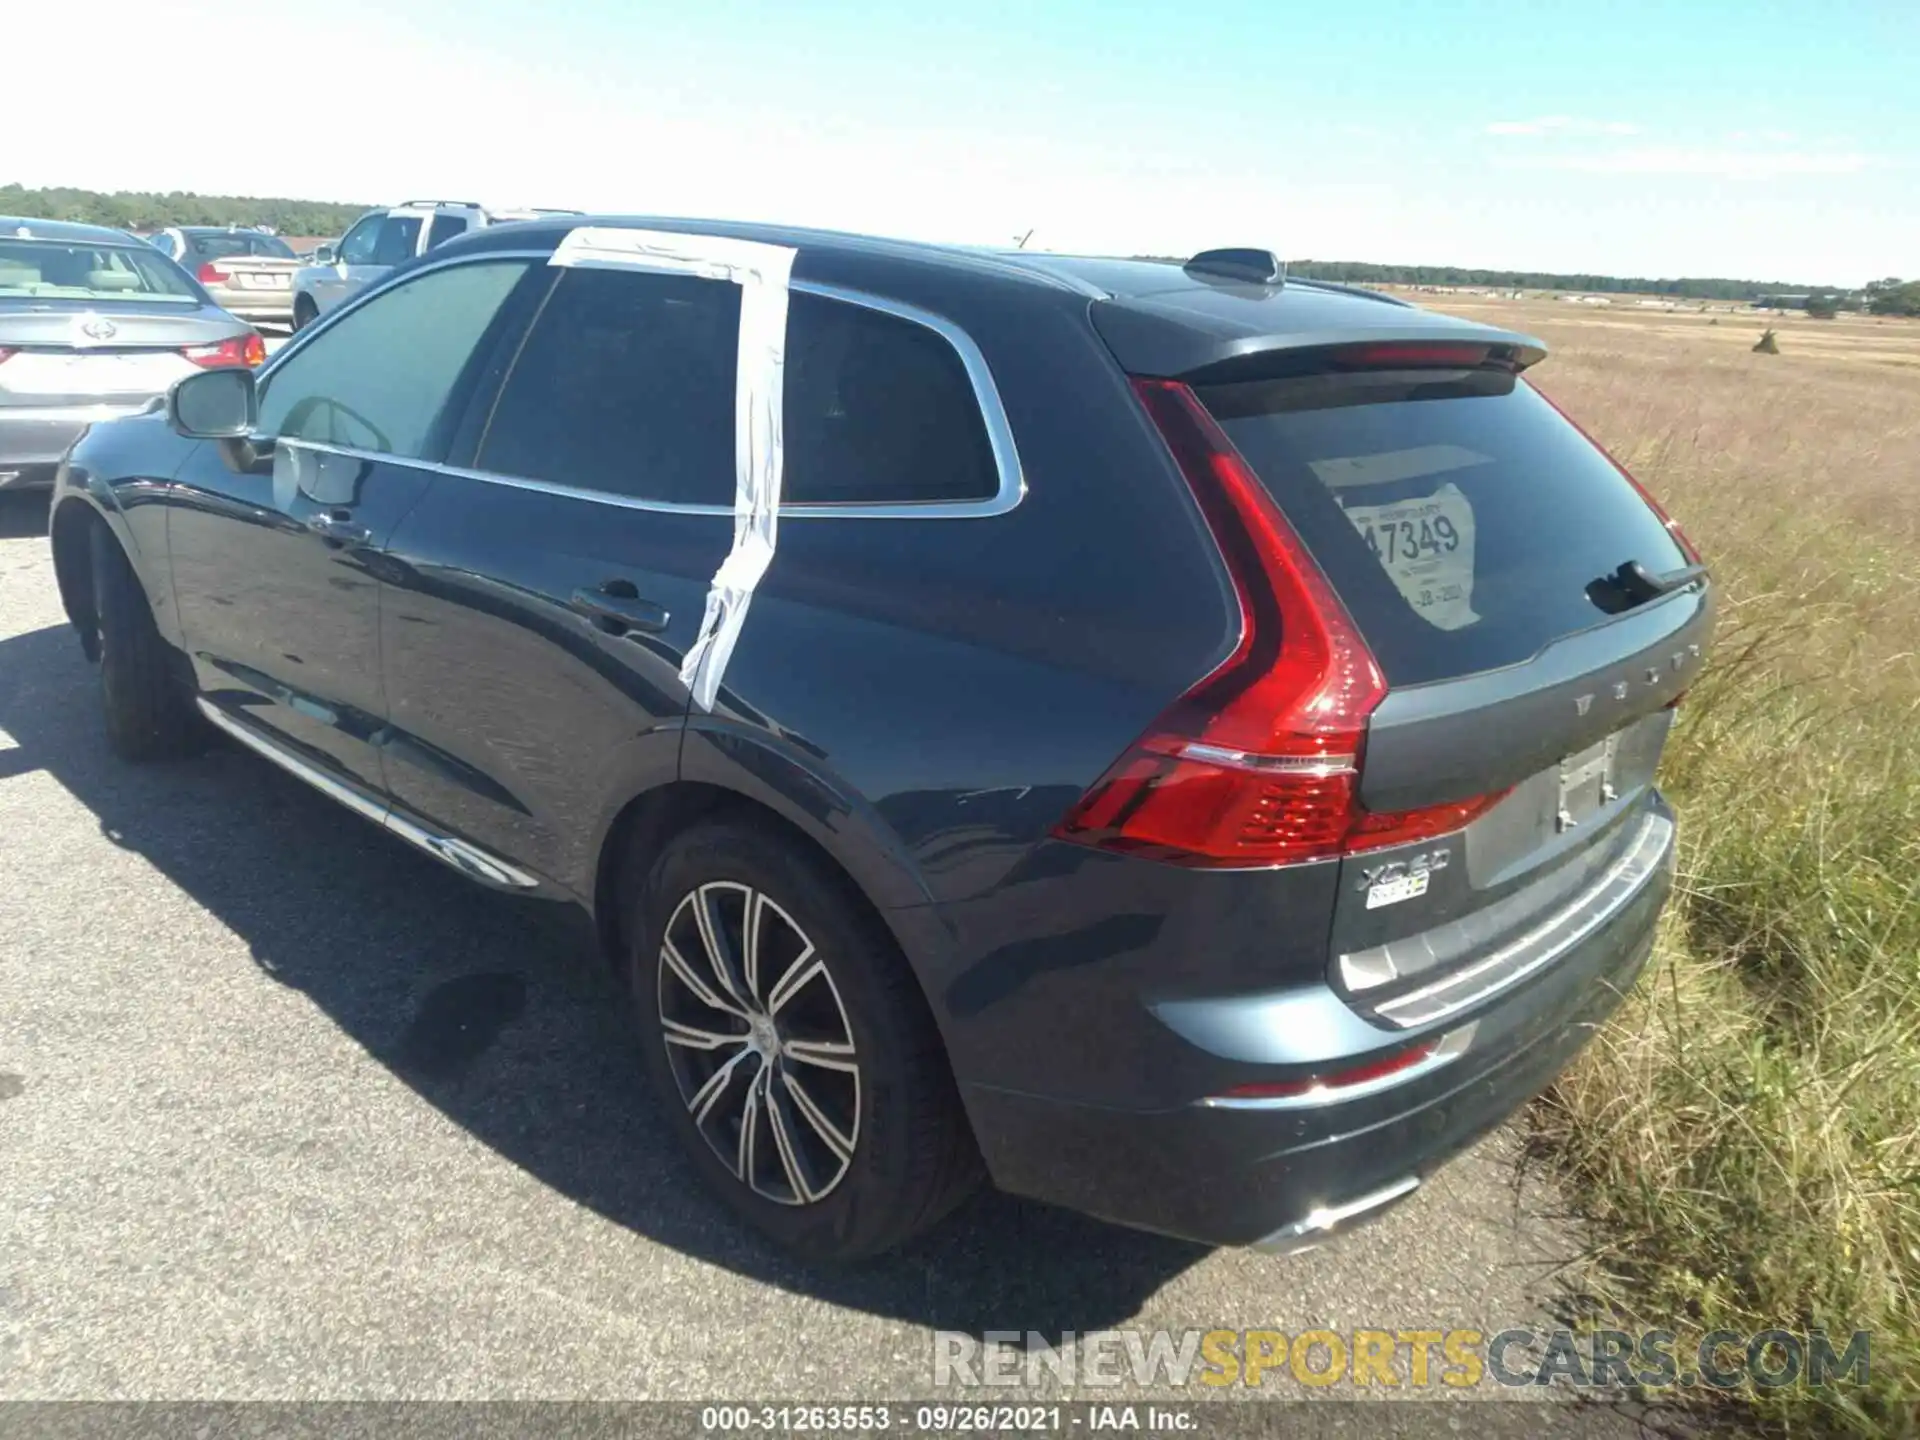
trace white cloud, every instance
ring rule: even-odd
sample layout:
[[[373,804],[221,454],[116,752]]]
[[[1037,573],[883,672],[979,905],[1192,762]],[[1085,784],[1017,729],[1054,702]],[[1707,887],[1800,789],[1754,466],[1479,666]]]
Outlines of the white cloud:
[[[1629,136],[1641,133],[1639,125],[1623,121],[1605,121],[1569,116],[1547,116],[1525,120],[1496,121],[1487,125],[1484,132],[1490,135],[1535,137],[1554,136],[1590,137],[1597,136]]]

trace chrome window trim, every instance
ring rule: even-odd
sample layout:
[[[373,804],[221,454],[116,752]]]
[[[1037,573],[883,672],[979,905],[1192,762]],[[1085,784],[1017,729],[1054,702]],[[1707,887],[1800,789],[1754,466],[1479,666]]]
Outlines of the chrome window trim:
[[[790,289],[887,314],[936,332],[955,350],[968,376],[987,434],[998,475],[995,495],[966,501],[781,504],[781,519],[970,519],[1003,515],[1019,505],[1028,491],[1011,426],[989,365],[970,334],[949,319],[902,301],[819,282],[793,280]],[[270,439],[358,459],[402,464],[439,474],[632,510],[689,515],[734,516],[733,504],[692,504],[655,500],[584,487],[290,437],[284,441],[260,435],[262,441]],[[362,304],[387,290],[384,284],[361,292],[300,333],[259,372],[259,383],[266,383],[285,361]],[[457,265],[519,260],[547,261],[549,251],[504,250],[454,257],[408,271],[409,281]]]

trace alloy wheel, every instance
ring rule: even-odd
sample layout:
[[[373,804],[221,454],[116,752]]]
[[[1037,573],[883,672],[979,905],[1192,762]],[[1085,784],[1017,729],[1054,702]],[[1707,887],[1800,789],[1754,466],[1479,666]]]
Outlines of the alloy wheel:
[[[665,927],[658,969],[658,1013],[670,1068],[696,1128],[735,1177],[764,1199],[797,1207],[828,1196],[847,1174],[859,1141],[861,1072],[845,1007],[827,965],[798,923],[766,894],[739,882],[714,880],[683,895]]]

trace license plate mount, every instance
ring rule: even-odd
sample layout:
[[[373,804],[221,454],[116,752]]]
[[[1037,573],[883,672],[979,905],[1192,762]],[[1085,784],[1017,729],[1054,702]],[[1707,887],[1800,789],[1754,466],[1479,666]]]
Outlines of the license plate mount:
[[[1617,736],[1610,735],[1602,741],[1563,759],[1559,767],[1558,800],[1555,829],[1563,833],[1587,821],[1618,796],[1614,785]]]

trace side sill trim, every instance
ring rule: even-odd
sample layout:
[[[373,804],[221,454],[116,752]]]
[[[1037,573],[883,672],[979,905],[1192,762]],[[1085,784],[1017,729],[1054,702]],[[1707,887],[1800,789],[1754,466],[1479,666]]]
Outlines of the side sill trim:
[[[539,880],[471,843],[431,830],[335,779],[232,717],[204,697],[196,697],[198,708],[212,724],[258,754],[355,813],[371,821],[471,879],[496,888],[519,891],[539,888]]]

